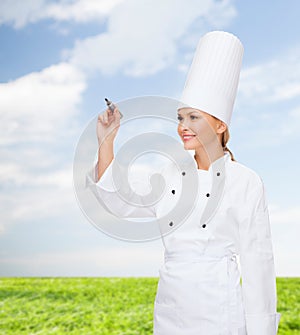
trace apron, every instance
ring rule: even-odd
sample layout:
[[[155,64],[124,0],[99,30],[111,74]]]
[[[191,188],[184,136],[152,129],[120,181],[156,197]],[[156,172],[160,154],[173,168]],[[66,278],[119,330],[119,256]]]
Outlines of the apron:
[[[154,305],[154,324],[153,322],[154,335],[247,335],[246,331],[241,289],[240,282],[240,275],[236,255],[230,254],[223,256],[212,256],[204,254],[200,255],[185,253],[187,254],[165,253],[165,260],[163,265],[159,271],[160,275]]]
[[[210,194],[209,201],[214,204],[212,197],[221,193],[222,178],[217,178],[217,184],[212,184],[211,172],[198,170],[199,184],[199,197],[193,212],[187,221],[171,234],[163,237],[163,241],[165,246],[164,263],[159,270],[159,279],[154,306],[154,317],[153,325],[154,335],[246,335],[246,331],[239,272],[237,260],[234,251],[230,250],[228,243],[222,244],[217,239],[217,249],[212,249],[214,232],[218,225],[223,224],[225,219],[219,210],[219,220],[215,220],[208,228],[202,230],[200,219],[204,217],[209,205],[206,194]],[[172,202],[172,193],[168,191],[169,197],[162,201],[157,211],[159,215],[170,211],[169,206]],[[175,189],[179,188],[173,177],[168,183]],[[218,160],[215,164],[223,161]],[[175,173],[170,173],[171,177]]]

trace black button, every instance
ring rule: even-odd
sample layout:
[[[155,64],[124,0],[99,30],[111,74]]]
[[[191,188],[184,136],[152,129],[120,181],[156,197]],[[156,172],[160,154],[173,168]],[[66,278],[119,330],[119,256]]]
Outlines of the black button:
[[[169,224],[169,226],[173,226],[173,222],[171,221]]]
[[[184,176],[186,174],[183,170],[182,175]]]
[[[175,194],[175,190],[172,190],[172,194]]]
[[[206,226],[206,224],[204,224],[203,223],[202,228],[205,228]]]
[[[205,195],[208,197],[211,195],[208,193]]]
[[[217,176],[220,176],[220,172],[217,172]]]

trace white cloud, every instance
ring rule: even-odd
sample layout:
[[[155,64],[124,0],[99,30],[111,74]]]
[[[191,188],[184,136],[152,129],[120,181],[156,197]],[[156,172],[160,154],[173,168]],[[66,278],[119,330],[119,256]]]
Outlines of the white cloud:
[[[72,117],[78,114],[78,106],[81,101],[81,94],[84,90],[86,86],[85,79],[82,73],[70,64],[64,63],[51,66],[40,72],[31,73],[8,83],[0,84],[0,144],[4,145],[21,144],[25,141],[37,141],[41,142],[52,141],[56,141],[55,137],[59,132],[60,127],[65,126],[67,131],[73,124]]]
[[[241,135],[243,139],[239,144],[239,149],[243,148],[243,150],[252,149],[265,150],[266,147],[276,148],[285,144],[285,155],[291,150],[294,153],[298,151],[297,144],[299,140],[300,114],[300,103],[296,103],[299,107],[292,108],[272,107],[266,103],[261,103],[257,100],[257,106],[253,107],[249,100],[250,111],[252,114],[247,115],[246,113],[235,117],[236,125],[238,131],[241,131]],[[255,109],[255,114],[252,113]]]
[[[83,0],[71,1],[62,0],[54,2],[43,0],[2,0],[0,3],[0,24],[12,24],[15,28],[19,29],[31,23],[35,23],[41,20],[50,19],[57,21],[70,21],[81,22],[98,21],[102,22],[104,18],[108,15],[113,8],[124,0]]]
[[[249,104],[251,105],[261,103],[274,103],[289,100],[300,96],[300,64],[299,60],[300,54],[300,49],[296,47],[280,56],[276,59],[252,66],[243,70],[241,74],[239,92],[239,99],[245,105]]]
[[[5,0],[0,3],[0,24],[11,24],[16,28],[21,28],[28,24],[47,19],[53,19],[55,24],[62,21],[81,22],[102,22],[107,19],[107,32],[82,40],[77,41],[73,50],[64,51],[65,59],[82,68],[93,71],[98,70],[106,75],[121,72],[126,75],[135,76],[151,75],[169,66],[174,65],[180,47],[194,48],[201,34],[207,30],[207,26],[221,28],[226,26],[237,14],[231,0],[218,1],[214,0],[205,0],[200,2],[196,0],[190,0],[188,4],[183,0],[166,0],[159,2],[154,6],[152,1],[148,0],[143,1],[135,0],[91,0],[61,1],[53,2],[45,0],[31,0],[26,2],[19,0]],[[64,34],[68,34],[68,29],[57,26],[57,30]],[[183,64],[181,70],[187,69]]]
[[[254,65],[242,70],[238,95],[236,105],[237,112],[233,116],[233,123],[236,123],[237,129],[243,129],[242,137],[245,139],[239,144],[245,148],[253,148],[273,147],[289,143],[289,147],[294,146],[295,140],[299,138],[300,115],[300,48],[296,46],[273,59]]]
[[[2,225],[0,229],[3,234],[6,230],[5,226],[18,221],[57,216],[67,210],[71,213],[75,203],[72,181],[72,169],[71,162],[66,163],[70,155],[64,152],[74,152],[74,133],[78,136],[79,128],[78,122],[79,108],[83,92],[86,86],[85,78],[83,74],[70,64],[61,63],[49,67],[40,72],[31,73],[11,82],[0,84],[0,143],[1,167],[0,171],[1,201],[3,208],[1,215]]]
[[[36,152],[32,158],[34,161],[27,164],[26,158],[29,150],[25,149],[26,152],[23,154],[19,152],[13,154],[19,158],[14,161],[13,159],[1,162],[0,179],[0,184],[5,185],[18,186],[18,188],[26,188],[31,187],[33,190],[39,187],[43,188],[52,187],[57,190],[63,191],[67,189],[71,190],[72,186],[72,166],[62,167],[50,171],[50,167],[54,167],[51,163],[51,156],[48,161],[46,157],[55,153],[43,153],[42,150]],[[40,164],[38,160],[43,160],[45,164]],[[26,164],[21,164],[23,160]]]
[[[2,0],[0,3],[0,24],[12,24],[16,28],[20,28],[24,26],[29,23],[37,21],[39,16],[45,5],[46,1],[44,0],[29,0],[25,1],[19,0]]]
[[[4,227],[14,222],[23,222],[29,220],[50,219],[54,217],[58,217],[64,213],[71,213],[76,204],[75,198],[72,185],[72,169],[66,169],[63,171],[54,171],[51,175],[50,173],[46,174],[44,183],[44,176],[41,172],[36,178],[31,173],[25,185],[23,180],[18,187],[12,188],[9,192],[1,194],[2,202],[6,203],[6,209],[2,212],[1,217],[5,216],[8,220],[4,223]],[[22,179],[25,175],[20,175]],[[34,181],[33,185],[30,181]],[[16,175],[16,180],[19,175]]]
[[[49,4],[45,9],[44,17],[48,17],[60,21],[64,21],[87,22],[102,19],[108,15],[115,6],[124,1],[124,0],[79,0],[68,3],[61,1],[57,3]]]
[[[287,113],[287,115],[283,123],[282,122],[280,133],[282,136],[292,138],[298,136],[299,138],[300,118],[300,106],[296,108]]]
[[[180,46],[191,44],[187,41],[193,38],[193,47],[205,29],[201,25],[204,21],[208,25],[222,27],[232,20],[236,13],[231,1],[220,1],[208,0],[200,2],[195,0],[190,1],[187,6],[186,1],[180,0],[173,1],[168,0],[158,3],[154,7],[152,1],[145,1],[129,0],[115,7],[108,19],[108,29],[105,33],[76,42],[74,49],[64,52],[64,57],[76,65],[90,71],[98,70],[103,73],[109,75],[120,72],[126,75],[136,77],[153,74],[167,67],[174,65]],[[191,32],[191,28],[199,22],[200,27],[196,34]]]
[[[14,223],[21,223],[27,220],[42,220],[55,217],[59,217],[63,213],[72,213],[76,205],[72,178],[73,174],[71,162],[66,163],[66,155],[63,151],[72,150],[66,145],[60,145],[58,142],[53,145],[45,145],[36,142],[33,144],[27,144],[13,147],[9,146],[5,149],[1,148],[0,178],[1,192],[0,196],[1,210],[1,225],[0,234],[5,232],[7,227]]]

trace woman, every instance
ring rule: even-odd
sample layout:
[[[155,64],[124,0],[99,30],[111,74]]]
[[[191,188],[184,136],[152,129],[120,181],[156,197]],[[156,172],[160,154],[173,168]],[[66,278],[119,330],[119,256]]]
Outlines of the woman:
[[[191,66],[178,109],[178,134],[183,142],[185,150],[194,150],[194,157],[198,175],[199,197],[193,212],[184,223],[171,233],[162,237],[165,249],[165,262],[159,271],[160,275],[154,307],[154,335],[276,335],[281,314],[277,312],[276,282],[269,217],[263,181],[254,171],[236,161],[227,146],[229,138],[229,127],[238,84],[243,52],[242,44],[235,35],[218,31],[208,33],[200,40]],[[118,109],[112,114],[107,110],[98,117],[97,132],[99,143],[98,161],[95,175],[90,175],[90,181],[93,185],[96,196],[101,199],[119,216],[160,216],[166,207],[163,199],[156,208],[135,208],[117,200],[112,183],[113,142],[119,128],[120,116]],[[213,204],[220,190],[212,187],[214,180],[216,185],[222,185],[223,196],[218,203],[217,211],[204,224],[201,220],[207,207]],[[167,172],[167,198],[177,194],[173,168],[169,166]],[[240,273],[238,263],[241,269],[242,287],[240,283]],[[217,183],[224,178],[225,184]]]

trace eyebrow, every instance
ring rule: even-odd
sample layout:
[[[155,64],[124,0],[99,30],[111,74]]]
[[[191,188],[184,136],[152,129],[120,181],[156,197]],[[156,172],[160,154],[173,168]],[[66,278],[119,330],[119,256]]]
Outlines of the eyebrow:
[[[187,115],[194,113],[198,113],[196,114],[200,115],[200,113],[196,111],[190,111],[192,112],[188,112]],[[179,111],[177,114],[178,116],[182,116]]]

